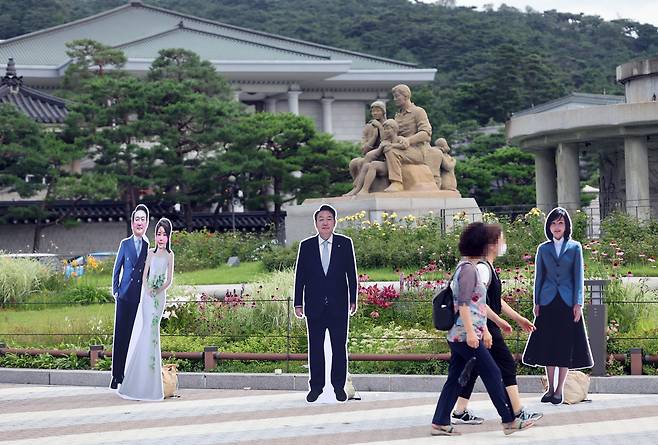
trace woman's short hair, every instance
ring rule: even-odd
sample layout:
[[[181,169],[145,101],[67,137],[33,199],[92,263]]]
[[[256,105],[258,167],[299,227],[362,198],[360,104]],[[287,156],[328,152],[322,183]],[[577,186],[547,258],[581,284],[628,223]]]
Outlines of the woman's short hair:
[[[489,245],[496,244],[500,238],[502,234],[502,227],[498,224],[486,224],[485,231],[486,229],[488,241],[487,244]]]
[[[545,228],[545,234],[547,238],[552,241],[553,239],[553,235],[550,230],[552,222],[563,218],[565,222],[565,231],[564,238],[567,239],[571,238],[572,229],[572,225],[570,216],[566,209],[560,207],[556,207],[549,213],[546,219]]]
[[[468,257],[477,257],[482,256],[486,253],[486,249],[489,243],[489,237],[485,223],[479,222],[475,222],[468,225],[461,234],[458,247],[461,255]]]

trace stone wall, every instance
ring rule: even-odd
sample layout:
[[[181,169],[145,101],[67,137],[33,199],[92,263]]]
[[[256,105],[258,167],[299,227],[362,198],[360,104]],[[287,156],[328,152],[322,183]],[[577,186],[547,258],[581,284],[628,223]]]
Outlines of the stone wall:
[[[81,223],[75,227],[68,229],[60,225],[49,227],[43,230],[40,245],[40,253],[50,253],[66,255],[75,255],[95,252],[116,251],[121,240],[126,237],[126,224],[122,222],[102,222],[98,223]],[[0,250],[9,253],[32,253],[32,245],[34,233],[34,224],[12,224],[10,225],[0,225]]]
[[[319,132],[323,131],[322,118],[322,112],[321,103],[318,101],[312,101],[304,100],[299,102],[299,109],[300,115],[308,117],[312,119],[315,123],[315,127]]]
[[[364,101],[339,101],[337,100],[332,103],[332,114],[333,119],[332,123],[335,139],[345,141],[359,141],[366,121],[366,106]]]
[[[335,139],[343,141],[360,141],[363,128],[366,122],[366,101],[353,101],[335,100],[332,104],[332,128]],[[299,100],[299,109],[300,115],[307,116],[314,120],[317,131],[324,131],[322,123],[322,106],[319,100]],[[276,112],[288,112],[288,104],[286,100],[278,100],[276,104]]]

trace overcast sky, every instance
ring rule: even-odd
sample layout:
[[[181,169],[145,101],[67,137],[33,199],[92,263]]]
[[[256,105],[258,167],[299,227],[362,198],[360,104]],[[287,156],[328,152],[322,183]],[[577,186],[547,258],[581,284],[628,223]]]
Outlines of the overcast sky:
[[[525,6],[531,6],[534,10],[541,11],[555,9],[561,12],[584,13],[588,15],[597,15],[607,20],[613,20],[619,18],[628,18],[643,23],[650,23],[658,27],[658,0],[539,0],[507,0],[503,1],[481,0],[456,0],[457,6],[478,6],[480,10],[483,4],[493,4],[496,9],[503,3],[525,12]]]

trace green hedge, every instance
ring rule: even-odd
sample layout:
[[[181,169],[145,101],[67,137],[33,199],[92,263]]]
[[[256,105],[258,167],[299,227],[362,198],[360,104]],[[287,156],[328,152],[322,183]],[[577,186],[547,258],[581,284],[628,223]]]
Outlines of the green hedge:
[[[269,233],[263,234],[257,234],[246,232],[232,232],[220,233],[203,230],[192,232],[176,232],[172,237],[172,249],[176,256],[176,270],[181,272],[207,268],[213,268],[225,263],[232,256],[237,256],[243,261],[259,261],[264,253],[271,249],[273,236]]]

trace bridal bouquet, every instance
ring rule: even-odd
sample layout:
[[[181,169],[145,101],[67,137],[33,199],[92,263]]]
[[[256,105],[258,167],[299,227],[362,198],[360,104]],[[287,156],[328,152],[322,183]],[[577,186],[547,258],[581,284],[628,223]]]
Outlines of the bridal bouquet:
[[[148,284],[149,289],[151,289],[154,293],[164,284],[165,280],[165,276],[164,274],[160,274],[152,277],[149,277]]]

